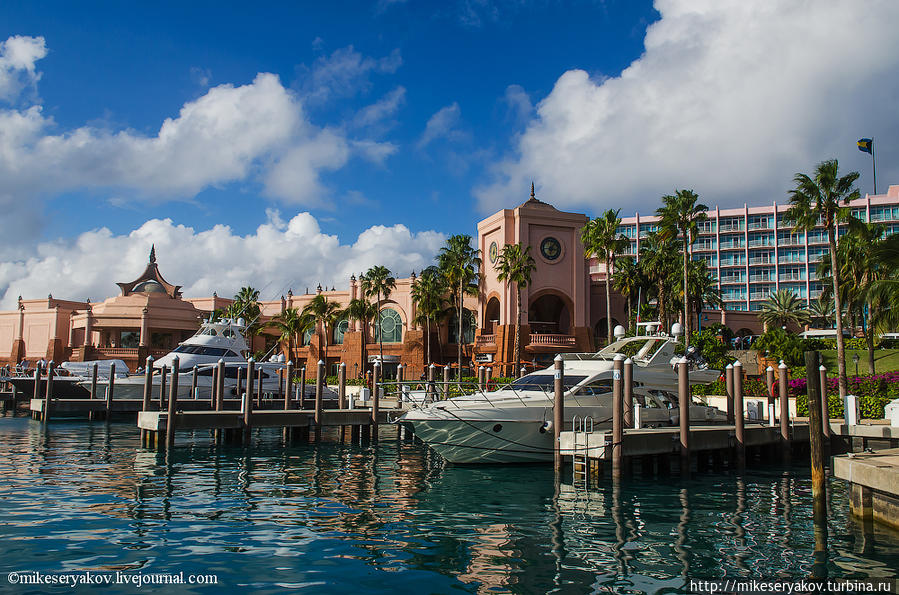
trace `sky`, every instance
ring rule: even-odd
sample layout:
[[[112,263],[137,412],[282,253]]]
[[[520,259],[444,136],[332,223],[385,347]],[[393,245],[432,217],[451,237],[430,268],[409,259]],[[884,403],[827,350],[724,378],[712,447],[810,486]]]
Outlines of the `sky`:
[[[244,285],[256,286],[264,300],[322,285],[346,288],[349,276],[381,263],[400,278],[429,265],[449,234],[475,234],[478,219],[526,200],[533,181],[539,198],[559,208],[597,216],[610,207],[625,216],[654,211],[662,195],[693,188],[710,207],[784,202],[796,172],[810,172],[821,160],[838,158],[842,171],[858,171],[861,194],[873,191],[871,156],[856,150],[856,139],[874,136],[881,193],[898,180],[899,74],[898,2],[891,0],[655,0],[445,0],[376,0],[368,2],[274,3],[261,7],[225,2],[31,2],[0,5],[0,309],[13,309],[17,296],[103,300],[142,271],[152,243],[167,281],[183,285],[185,296],[231,295]]]

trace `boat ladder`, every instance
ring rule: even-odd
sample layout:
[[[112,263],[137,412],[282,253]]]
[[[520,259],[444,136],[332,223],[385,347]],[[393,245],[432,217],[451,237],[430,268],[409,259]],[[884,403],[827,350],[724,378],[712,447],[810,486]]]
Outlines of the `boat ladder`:
[[[575,416],[572,423],[573,437],[572,462],[573,462],[573,486],[587,488],[589,479],[589,460],[590,438],[593,433],[594,425],[592,417],[588,416],[583,417]]]

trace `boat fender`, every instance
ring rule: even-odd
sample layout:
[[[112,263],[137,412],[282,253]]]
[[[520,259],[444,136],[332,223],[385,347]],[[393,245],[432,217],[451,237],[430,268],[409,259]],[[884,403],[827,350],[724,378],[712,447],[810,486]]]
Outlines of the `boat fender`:
[[[539,429],[540,433],[545,433],[551,430],[553,426],[552,421],[548,420],[546,420]]]

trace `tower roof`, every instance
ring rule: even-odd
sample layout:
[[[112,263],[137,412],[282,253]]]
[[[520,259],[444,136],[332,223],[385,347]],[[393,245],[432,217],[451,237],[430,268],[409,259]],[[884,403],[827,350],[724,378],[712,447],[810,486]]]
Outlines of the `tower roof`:
[[[156,262],[155,245],[152,245],[149,257],[149,261],[145,270],[138,278],[133,281],[125,283],[116,283],[121,288],[123,297],[136,293],[146,293],[144,294],[157,293],[166,294],[172,298],[181,298],[180,286],[173,285],[165,281],[158,269]]]
[[[532,181],[531,186],[530,196],[528,200],[518,206],[517,208],[530,207],[537,207],[548,208],[553,210],[557,210],[553,206],[547,203],[536,198],[535,193],[535,189],[534,184]]]

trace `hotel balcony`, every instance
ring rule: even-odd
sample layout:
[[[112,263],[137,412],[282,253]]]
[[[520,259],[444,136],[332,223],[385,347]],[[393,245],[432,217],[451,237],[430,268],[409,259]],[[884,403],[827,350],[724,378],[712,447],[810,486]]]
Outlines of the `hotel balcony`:
[[[529,347],[555,347],[572,348],[576,347],[576,340],[574,335],[560,334],[531,333],[529,337]]]

